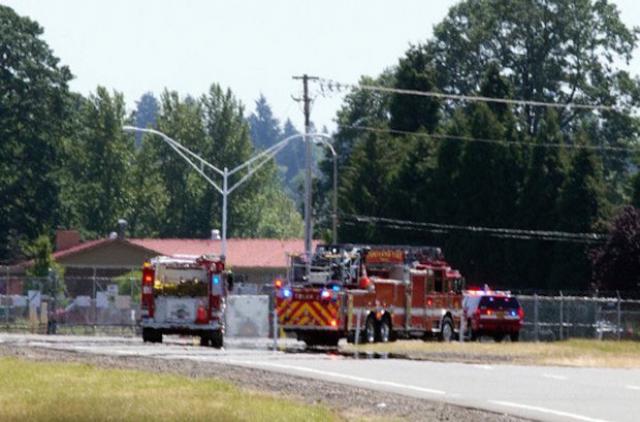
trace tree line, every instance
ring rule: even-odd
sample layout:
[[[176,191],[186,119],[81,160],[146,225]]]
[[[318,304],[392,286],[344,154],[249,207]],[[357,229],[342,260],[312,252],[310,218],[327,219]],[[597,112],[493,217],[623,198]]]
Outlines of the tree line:
[[[78,228],[85,239],[104,237],[116,228],[118,218],[128,220],[128,235],[139,237],[209,237],[212,229],[221,227],[221,196],[156,136],[133,136],[122,131],[123,125],[132,124],[154,127],[187,147],[218,167],[233,167],[247,160],[256,152],[243,106],[230,90],[213,83],[204,95],[180,97],[177,92],[166,89],[157,101],[150,93],[142,97],[134,113],[127,113],[123,96],[99,86],[89,97],[72,92],[68,85],[73,76],[70,69],[60,63],[42,37],[43,29],[31,19],[19,16],[10,7],[0,6],[0,205],[0,263],[22,259],[39,236],[51,238],[56,228]],[[299,237],[302,233],[302,221],[295,204],[282,189],[277,166],[271,162],[229,197],[229,237]],[[296,131],[290,123],[284,130]]]
[[[640,82],[618,66],[629,61],[637,43],[639,28],[627,28],[620,20],[616,7],[606,1],[542,1],[465,0],[452,7],[444,20],[434,27],[432,39],[410,47],[395,65],[375,77],[363,76],[360,85],[565,104],[592,104],[613,107],[600,110],[444,99],[357,88],[350,90],[337,117],[336,148],[340,157],[340,238],[356,242],[431,244],[442,246],[449,261],[461,270],[471,282],[511,288],[574,290],[637,287],[638,277],[628,277],[615,283],[591,267],[590,256],[601,269],[604,253],[597,253],[599,244],[531,236],[510,236],[472,230],[478,227],[581,233],[605,233],[612,218],[638,194],[638,182],[634,190],[640,120],[631,110],[640,104]],[[329,161],[322,163],[323,174],[320,210],[327,208],[332,168]],[[440,226],[427,226],[415,223],[435,223]]]

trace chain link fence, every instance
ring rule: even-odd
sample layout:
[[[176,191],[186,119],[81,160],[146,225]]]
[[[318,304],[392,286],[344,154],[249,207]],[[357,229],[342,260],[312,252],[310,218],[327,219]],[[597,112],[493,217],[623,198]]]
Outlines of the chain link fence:
[[[0,273],[0,330],[16,332],[75,334],[137,335],[140,309],[140,269],[120,268],[99,272],[94,269],[73,269],[61,278],[52,273],[47,277],[32,277],[22,274]],[[584,294],[557,295],[521,294],[516,295],[526,313],[521,336],[522,341],[552,341],[573,338],[589,338],[603,340],[640,339],[640,299],[623,297],[615,293],[596,297]],[[268,301],[269,317],[273,307],[271,284],[258,285],[238,283],[232,294],[236,295],[265,296]],[[247,315],[251,314],[250,309],[245,309],[253,298],[235,300],[243,304],[239,309]]]
[[[140,296],[140,278],[136,270],[121,269],[110,271],[112,275],[96,275],[96,271],[78,271],[73,275],[59,277],[53,273],[46,277],[35,277],[5,273],[0,276],[0,329],[11,332],[95,334],[133,335],[137,333]]]
[[[562,295],[548,296],[534,294],[532,295],[516,295],[525,312],[524,326],[521,332],[521,340],[544,341],[551,341],[572,338],[590,338],[602,340],[616,340],[627,339],[640,340],[640,300],[634,299],[626,299],[617,294],[609,297],[593,297],[576,295],[566,296]]]

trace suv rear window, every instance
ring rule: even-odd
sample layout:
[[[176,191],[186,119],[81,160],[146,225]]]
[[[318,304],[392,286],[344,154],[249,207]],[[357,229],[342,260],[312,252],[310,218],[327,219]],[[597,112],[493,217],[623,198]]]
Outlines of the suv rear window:
[[[487,296],[483,296],[480,301],[479,307],[485,307],[488,309],[516,309],[519,307],[519,303],[515,297],[505,297]]]

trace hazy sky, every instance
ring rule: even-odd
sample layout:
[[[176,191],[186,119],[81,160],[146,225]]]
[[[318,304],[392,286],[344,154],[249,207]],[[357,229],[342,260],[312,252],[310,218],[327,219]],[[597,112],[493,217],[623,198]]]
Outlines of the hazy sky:
[[[44,38],[64,64],[69,65],[75,77],[71,84],[72,89],[87,95],[100,85],[123,92],[130,108],[146,90],[158,95],[166,86],[183,94],[201,95],[213,81],[231,88],[250,112],[260,92],[266,96],[278,118],[290,117],[296,126],[301,127],[303,120],[301,106],[290,98],[301,94],[300,82],[291,80],[292,75],[306,73],[347,82],[356,82],[362,74],[377,75],[386,67],[394,65],[410,44],[422,41],[431,36],[433,25],[441,20],[455,0],[403,0],[399,2],[380,0],[270,0],[181,0],[0,0],[1,4],[10,6],[20,14],[30,16],[45,28]],[[312,118],[319,128],[326,124],[332,130],[332,121],[340,104],[339,98],[330,99],[319,97],[313,103]],[[640,3],[635,0],[617,0],[622,19],[628,26],[640,26]],[[636,49],[630,69],[633,74],[640,74],[640,58]]]

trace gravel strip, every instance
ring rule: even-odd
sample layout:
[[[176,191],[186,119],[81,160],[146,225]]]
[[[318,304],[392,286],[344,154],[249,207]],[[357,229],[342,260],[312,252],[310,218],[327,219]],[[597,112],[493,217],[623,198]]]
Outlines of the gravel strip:
[[[287,375],[256,369],[252,369],[216,363],[181,360],[167,360],[125,356],[117,357],[31,347],[0,345],[0,356],[11,356],[29,360],[44,361],[88,363],[102,368],[135,369],[157,373],[169,373],[182,375],[194,378],[216,378],[229,381],[238,386],[249,390],[265,392],[289,399],[314,404],[324,405],[335,410],[347,419],[357,419],[365,417],[430,421],[486,421],[513,422],[526,420],[517,417],[442,403],[376,391],[334,383]]]

